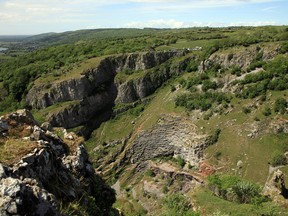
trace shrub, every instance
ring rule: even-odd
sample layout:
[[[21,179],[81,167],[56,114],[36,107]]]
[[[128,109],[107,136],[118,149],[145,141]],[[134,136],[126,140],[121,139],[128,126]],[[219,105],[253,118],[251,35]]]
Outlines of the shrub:
[[[280,49],[280,53],[284,54],[288,52],[288,42],[284,42],[286,43],[283,43]]]
[[[194,61],[193,61],[189,63],[186,69],[187,72],[193,72],[198,70],[198,63]]]
[[[162,215],[165,216],[163,215],[169,216],[175,215],[184,216],[200,216],[200,214],[192,210],[192,207],[190,203],[185,196],[181,194],[176,193],[171,195],[170,195],[163,199],[163,202],[166,208],[167,208],[167,212]]]
[[[234,53],[229,53],[228,56],[228,60],[231,61],[234,55],[232,54]]]
[[[174,92],[176,89],[177,88],[173,85],[172,84],[170,88],[171,92]]]
[[[234,201],[236,200],[241,203],[250,203],[256,198],[262,198],[262,197],[261,193],[260,195],[261,189],[259,185],[246,181],[242,180],[236,176],[231,176],[227,175],[221,176],[216,174],[208,177],[208,185],[210,189],[211,189],[213,193],[225,199],[230,201]],[[264,201],[267,199],[258,199]]]
[[[152,171],[154,170],[148,169],[145,174],[147,175],[145,176],[154,177],[155,175],[156,174]]]
[[[162,192],[166,194],[167,192],[168,194],[169,190],[167,186],[166,185],[162,188]]]
[[[243,110],[244,115],[245,114],[251,113],[251,109],[248,107],[243,107],[242,112]]]
[[[220,133],[221,133],[221,129],[219,128],[217,128],[212,136],[211,135],[210,141],[210,145],[212,145],[216,143],[218,141]]]
[[[264,116],[267,116],[271,115],[272,112],[270,107],[265,107],[263,111],[262,112]]]
[[[140,114],[140,113],[144,111],[144,105],[139,105],[141,106],[138,106],[134,108],[129,110],[129,113],[135,116],[139,116]]]
[[[251,203],[252,199],[256,197],[259,197],[260,195],[261,190],[259,186],[250,182],[241,181],[236,184],[236,185],[232,187],[233,192],[237,195],[237,198],[240,203]]]
[[[178,106],[182,106],[188,109],[189,110],[195,110],[200,109],[201,111],[205,111],[211,108],[214,103],[221,104],[225,102],[230,104],[230,98],[229,98],[225,95],[222,93],[216,93],[218,92],[213,93],[209,92],[205,92],[204,94],[195,93],[187,94],[183,94],[176,97],[175,101],[175,105]]]
[[[283,153],[279,151],[277,151],[273,153],[272,158],[271,165],[275,167],[277,166],[286,165],[287,163],[287,159]]]
[[[286,111],[286,109],[288,105],[286,99],[282,98],[277,98],[279,99],[276,99],[274,106],[274,110],[277,114],[278,113],[284,114]]]
[[[210,89],[214,89],[213,90],[217,89],[218,86],[216,82],[214,80],[213,82],[209,80],[204,80],[202,84],[203,84],[202,87],[202,91],[206,91]]]
[[[182,168],[185,166],[185,161],[181,156],[177,156],[176,159],[178,165]]]
[[[241,68],[238,66],[234,66],[236,65],[232,66],[231,70],[231,74],[234,74],[232,75],[236,74],[238,76],[242,75],[241,74]]]
[[[218,152],[217,150],[214,154],[214,156],[218,161],[222,155],[222,152],[218,150]]]

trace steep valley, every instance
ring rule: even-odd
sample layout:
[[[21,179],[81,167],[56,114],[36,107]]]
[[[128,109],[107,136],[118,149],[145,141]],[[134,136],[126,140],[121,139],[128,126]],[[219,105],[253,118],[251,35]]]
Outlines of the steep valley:
[[[101,190],[106,190],[104,197],[109,196],[109,210],[102,215],[250,215],[288,215],[288,190],[285,185],[288,181],[288,56],[287,39],[274,41],[270,39],[266,41],[228,45],[227,41],[220,47],[218,40],[212,46],[194,49],[187,47],[180,47],[181,42],[167,45],[162,44],[150,50],[90,57],[75,65],[72,69],[60,74],[47,73],[35,78],[28,88],[25,97],[25,107],[29,109],[39,123],[47,122],[41,128],[45,134],[44,126],[49,123],[58,137],[56,142],[68,141],[67,132],[80,139],[79,143],[73,141],[74,145],[88,150],[84,160],[91,169],[85,168],[79,177],[85,178],[91,174],[103,179],[116,191],[116,200],[112,209],[113,191],[101,181]],[[9,137],[16,139],[24,137],[13,137],[13,133],[4,134],[7,130],[5,117],[1,117],[0,125],[2,142],[0,152]],[[63,164],[70,163],[73,170],[74,160],[78,153],[59,152]],[[77,193],[71,200],[75,202],[80,196],[82,188]],[[96,203],[100,201],[91,191],[87,199],[94,197]],[[0,162],[12,166],[9,158]],[[52,193],[49,186],[44,183],[44,190]],[[67,200],[63,194],[55,198]],[[84,215],[94,215],[88,211]]]

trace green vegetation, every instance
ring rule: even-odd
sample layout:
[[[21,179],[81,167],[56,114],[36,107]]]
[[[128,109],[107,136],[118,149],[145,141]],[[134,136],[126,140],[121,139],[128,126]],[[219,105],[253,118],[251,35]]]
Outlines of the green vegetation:
[[[241,203],[252,203],[256,198],[259,202],[260,198],[263,202],[268,201],[260,194],[261,190],[260,186],[255,184],[251,182],[241,180],[239,177],[233,176],[227,176],[213,175],[208,177],[208,183],[210,188],[214,193],[223,198],[230,201],[235,201]]]
[[[282,56],[280,55],[270,62],[267,63],[264,67],[265,70],[261,72],[253,74],[248,74],[240,83],[244,88],[240,93],[239,91],[238,96],[245,98],[254,98],[260,95],[265,95],[268,90],[272,90],[281,91],[288,89],[288,79],[287,75],[288,69],[288,60],[287,56]]]
[[[271,165],[275,167],[277,166],[286,165],[287,163],[287,159],[283,153],[284,152],[282,152],[278,150],[279,151],[275,151],[272,156],[272,158]]]
[[[0,136],[0,162],[6,164],[11,165],[19,161],[23,156],[27,154],[31,151],[37,147],[38,146],[34,143],[30,141],[27,141],[20,139],[2,140]],[[15,132],[17,136],[19,135],[19,131],[15,131]]]
[[[260,215],[287,215],[287,212],[285,208],[281,208],[278,206],[270,202],[263,202],[259,205],[254,202],[251,204],[240,204],[236,202],[231,202],[221,198],[214,195],[210,190],[200,189],[193,195],[193,199],[196,201],[196,205],[204,209],[203,215],[227,216],[226,215],[240,216],[247,215],[255,216]]]
[[[184,159],[180,156],[177,156],[176,159],[178,166],[182,168],[184,167],[186,163]]]
[[[177,193],[175,194],[169,195],[165,198],[164,198],[163,202],[167,210],[165,212],[162,216],[172,216],[176,215],[183,216],[199,216],[201,215],[197,212],[195,212],[191,209],[192,207],[190,203],[184,195],[178,194]]]
[[[225,102],[230,104],[230,98],[227,96],[223,94],[215,92],[216,93],[206,92],[203,94],[196,93],[184,94],[180,95],[176,98],[175,102],[176,106],[182,106],[191,111],[192,110],[200,109],[201,111],[205,111],[209,109],[214,105],[219,105]]]
[[[149,97],[129,104],[116,104],[114,108],[115,113],[122,112],[99,126],[85,143],[94,166],[110,183],[121,182],[121,192],[115,206],[120,208],[127,215],[145,215],[150,213],[142,208],[146,204],[155,215],[201,215],[193,211],[191,203],[205,215],[272,215],[280,212],[281,208],[275,206],[259,193],[267,178],[269,165],[280,167],[287,176],[287,159],[284,154],[288,149],[287,143],[288,137],[283,128],[272,128],[279,121],[287,120],[288,68],[288,36],[287,27],[233,27],[228,28],[149,29],[108,29],[71,32],[27,38],[27,41],[36,41],[37,49],[28,53],[24,43],[20,51],[27,52],[16,57],[6,54],[9,58],[0,62],[0,112],[26,107],[25,98],[28,91],[34,86],[43,86],[47,92],[54,82],[82,76],[87,70],[97,67],[102,59],[109,56],[132,52],[186,50],[188,54],[176,57],[158,66],[145,70],[126,69],[117,73],[115,80],[116,85],[126,82],[134,85],[139,78],[157,82],[158,89]],[[172,177],[175,172],[186,172],[206,180],[200,169],[189,164],[185,167],[185,160],[181,157],[166,157],[150,162],[168,169],[169,175],[160,174],[152,169],[143,169],[137,161],[130,164],[132,144],[142,132],[161,122],[163,115],[171,115],[196,124],[197,135],[210,135],[209,146],[205,151],[206,163],[217,170],[216,174],[208,177],[209,187],[214,194],[202,188],[197,191],[191,190],[183,196],[177,192],[187,188],[184,179]],[[95,203],[102,203],[101,209],[106,207],[102,201],[92,198],[82,206],[81,200],[62,207],[65,215],[92,215],[91,211],[101,214]],[[43,110],[32,110],[37,120],[46,121],[50,115],[79,105],[82,101],[69,101],[55,104]],[[29,143],[22,141],[12,143],[9,141],[0,143],[0,157],[3,162],[13,160],[13,152],[22,155],[23,146],[29,147]],[[165,195],[163,202],[159,202],[159,197],[150,192],[139,194],[139,190],[144,187],[144,181],[152,181],[156,193]],[[253,52],[252,62],[237,63],[238,51]],[[213,54],[225,57],[225,62],[202,61],[208,59]],[[273,52],[279,52],[274,59],[266,61],[270,47]],[[95,88],[95,92],[100,92],[106,89],[104,85]],[[237,165],[238,160],[244,164],[240,169]],[[198,68],[204,69],[200,74]],[[21,44],[15,42],[14,47]],[[92,75],[89,80],[94,81]]]
[[[285,114],[287,112],[288,104],[286,100],[287,99],[281,98],[277,98],[275,102],[274,109],[275,112],[278,113]]]
[[[198,56],[203,59],[220,49],[241,45],[246,46],[262,42],[281,41],[288,39],[288,34],[284,27],[260,27],[256,28],[242,27],[231,27],[229,28],[195,28],[175,30],[141,29],[107,29],[83,30],[72,32],[67,32],[60,34],[45,34],[26,38],[23,44],[11,44],[9,50],[13,50],[13,46],[16,47],[24,46],[23,50],[29,50],[29,45],[32,41],[34,46],[38,47],[35,51],[11,59],[0,63],[0,83],[3,82],[3,86],[6,92],[5,97],[1,97],[0,106],[0,112],[10,109],[25,107],[25,103],[21,103],[34,81],[40,77],[51,76],[61,76],[64,74],[68,74],[82,62],[90,58],[107,55],[157,49],[164,50],[169,50],[186,48],[202,47],[202,50],[194,51]],[[198,63],[192,62],[187,66],[187,71],[191,72],[197,70]],[[286,52],[287,43],[282,43],[281,50],[282,54]],[[215,84],[209,83],[209,88],[216,88]],[[257,61],[261,58],[261,51],[258,57],[254,60]]]

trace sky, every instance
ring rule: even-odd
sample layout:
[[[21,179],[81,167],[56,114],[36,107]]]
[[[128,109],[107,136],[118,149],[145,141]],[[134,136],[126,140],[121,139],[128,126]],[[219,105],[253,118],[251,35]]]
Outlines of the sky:
[[[106,28],[142,28],[146,27],[163,28],[180,28],[200,26],[220,27],[225,26],[241,26],[280,25],[288,25],[288,0],[0,0],[0,35],[28,35],[52,32],[62,32],[83,29]]]

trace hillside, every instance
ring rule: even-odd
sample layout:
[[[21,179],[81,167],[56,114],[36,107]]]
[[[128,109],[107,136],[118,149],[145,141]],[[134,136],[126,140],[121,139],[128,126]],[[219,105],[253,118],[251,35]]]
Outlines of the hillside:
[[[131,215],[287,215],[288,193],[284,183],[288,181],[288,75],[288,34],[287,27],[274,27],[254,27],[171,29],[160,30],[154,29],[134,30],[124,29],[78,31],[60,34],[42,35],[30,40],[40,40],[44,38],[47,43],[44,48],[0,63],[0,110],[3,114],[18,108],[28,108],[39,122],[48,122],[54,127],[63,127],[83,138],[94,170],[116,191],[116,201],[113,206],[119,210],[118,214]],[[5,144],[1,146],[0,151],[4,151]],[[1,159],[1,163],[7,163],[6,159]],[[15,157],[19,152],[15,151]]]

